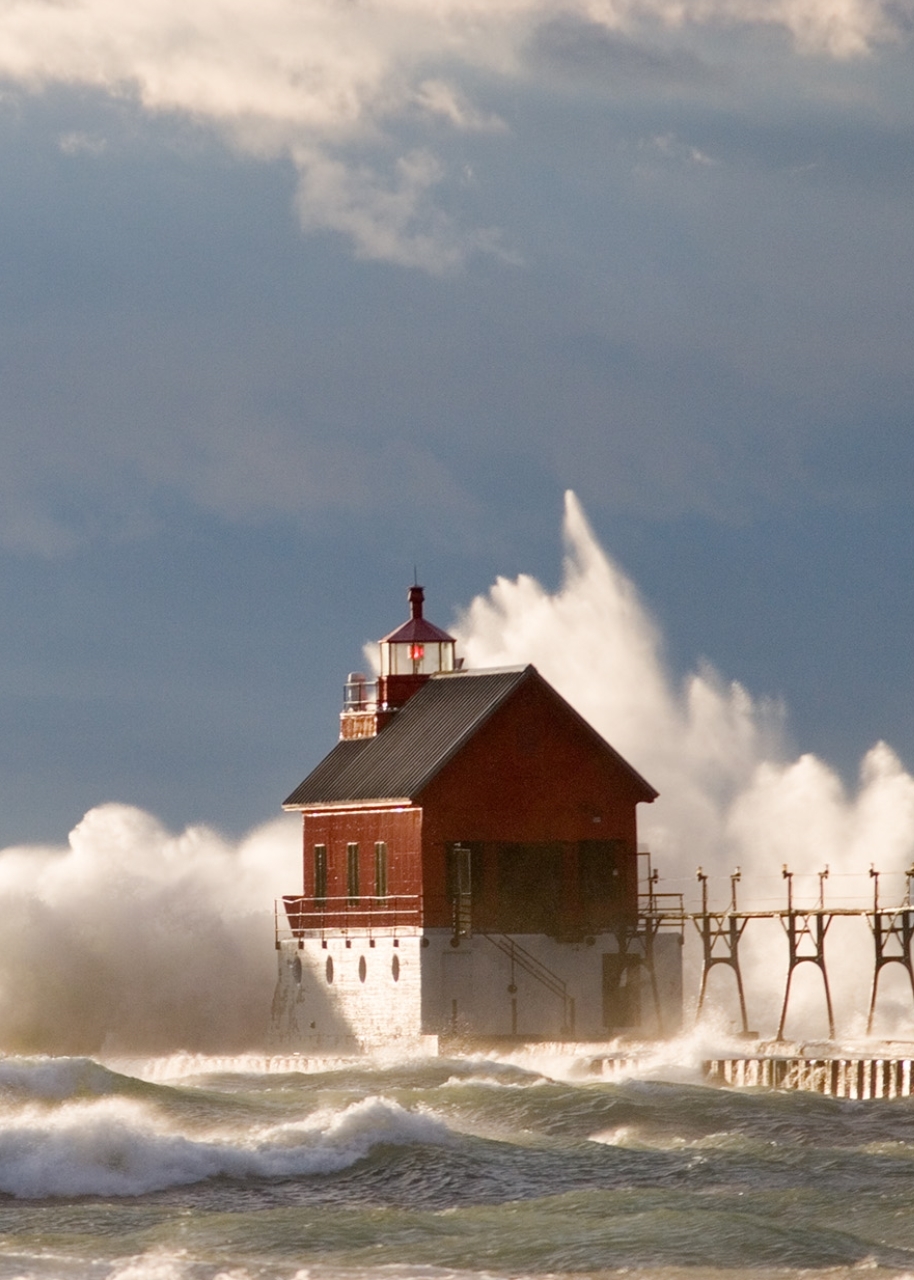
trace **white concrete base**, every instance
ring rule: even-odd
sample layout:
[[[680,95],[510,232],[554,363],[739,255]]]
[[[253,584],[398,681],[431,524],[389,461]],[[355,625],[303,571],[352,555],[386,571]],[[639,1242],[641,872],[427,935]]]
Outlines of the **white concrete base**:
[[[627,1031],[643,1036],[674,1035],[680,1030],[682,1009],[681,937],[676,934],[659,935],[653,942],[653,980],[646,964],[635,965],[627,979],[636,989],[631,1002],[637,1019],[626,1026],[608,1026],[604,986],[604,955],[618,955],[616,934],[607,933],[569,944],[543,935],[514,935],[513,963],[510,938],[478,934],[455,939],[448,929],[394,936],[351,932],[281,942],[278,954],[278,978],[273,1007],[271,1044],[282,1050],[321,1054],[343,1054],[385,1049],[432,1051],[429,1038],[440,1037],[458,1041],[493,1038],[526,1041],[601,1041]],[[638,942],[629,946],[629,954],[640,954]]]

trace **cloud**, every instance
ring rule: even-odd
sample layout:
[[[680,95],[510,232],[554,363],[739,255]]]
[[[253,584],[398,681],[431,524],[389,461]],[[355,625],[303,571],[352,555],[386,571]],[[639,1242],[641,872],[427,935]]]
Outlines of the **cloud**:
[[[150,113],[177,113],[217,129],[235,145],[258,156],[290,156],[299,171],[297,205],[305,230],[331,228],[351,238],[359,254],[437,272],[449,270],[473,253],[504,254],[491,231],[463,230],[430,195],[449,178],[440,160],[424,146],[394,146],[390,133],[400,123],[473,132],[503,129],[498,116],[473,103],[457,81],[463,74],[483,72],[500,77],[536,78],[543,59],[527,60],[539,28],[559,33],[566,58],[575,23],[578,37],[602,36],[615,63],[626,60],[622,42],[631,42],[635,63],[656,77],[659,67],[637,38],[647,28],[674,30],[697,24],[774,25],[788,32],[800,48],[841,58],[864,53],[880,41],[900,37],[910,16],[911,0],[684,0],[268,0],[255,6],[247,0],[199,0],[190,6],[170,0],[140,0],[125,6],[106,0],[74,0],[66,4],[23,0],[5,8],[0,26],[0,77],[34,91],[53,85],[82,86],[136,99]],[[350,155],[350,148],[381,145],[397,151],[386,177]],[[679,76],[695,70],[676,54],[668,63]],[[75,133],[60,143],[67,150],[88,149]]]
[[[642,86],[654,94],[660,86],[703,83],[715,78],[717,74],[707,62],[685,49],[664,50],[637,38],[570,14],[562,14],[540,25],[535,31],[530,47],[530,53],[559,75],[576,78],[587,77],[591,82],[625,87]]]
[[[422,268],[435,275],[458,268],[470,249],[496,254],[510,261],[517,257],[501,250],[497,231],[465,232],[458,228],[450,217],[435,206],[429,194],[444,178],[441,164],[431,152],[419,148],[397,159],[393,180],[386,181],[368,165],[348,165],[317,150],[298,148],[292,153],[300,174],[296,202],[302,227],[306,230],[335,230],[349,236],[359,257],[389,261],[404,266]]]
[[[60,135],[58,142],[60,150],[67,155],[76,156],[81,154],[102,155],[108,147],[105,138],[96,137],[79,131],[70,131]]]

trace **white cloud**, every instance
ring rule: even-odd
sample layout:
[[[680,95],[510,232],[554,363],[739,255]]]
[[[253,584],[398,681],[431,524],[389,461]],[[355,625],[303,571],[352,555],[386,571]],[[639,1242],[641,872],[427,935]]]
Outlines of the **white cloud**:
[[[476,109],[455,86],[439,79],[427,79],[419,85],[414,96],[414,101],[421,110],[441,117],[457,129],[480,131],[502,132],[506,130],[505,122],[495,114],[487,114]]]
[[[103,154],[107,147],[107,143],[105,139],[77,131],[70,131],[60,135],[57,145],[64,154],[75,156],[82,154],[99,155]]]
[[[238,146],[261,155],[294,155],[301,174],[298,201],[304,227],[333,227],[352,238],[360,254],[437,271],[446,270],[473,252],[499,252],[492,234],[461,231],[426,195],[446,177],[439,163],[412,147],[399,157],[388,180],[347,160],[345,147],[380,140],[395,120],[415,116],[460,130],[502,129],[498,117],[474,104],[454,81],[463,66],[515,77],[525,74],[524,52],[536,27],[563,15],[608,30],[631,33],[644,22],[672,28],[695,23],[775,24],[788,31],[800,47],[845,58],[895,35],[905,16],[886,0],[357,0],[266,0],[254,6],[249,0],[136,0],[128,6],[111,0],[74,0],[66,4],[23,0],[4,7],[0,24],[0,77],[34,90],[56,84],[91,86],[116,95],[134,95],[149,111],[181,113],[219,128]],[[60,143],[71,152],[87,145],[74,133]]]
[[[319,150],[297,149],[292,153],[300,175],[296,202],[302,227],[306,230],[333,229],[349,236],[359,257],[393,262],[403,266],[420,267],[436,275],[457,268],[470,248],[499,254],[498,234],[493,231],[464,232],[430,200],[429,192],[444,178],[442,166],[432,153],[424,149],[414,150],[396,160],[393,179],[386,182],[375,170],[365,165],[349,165]]]

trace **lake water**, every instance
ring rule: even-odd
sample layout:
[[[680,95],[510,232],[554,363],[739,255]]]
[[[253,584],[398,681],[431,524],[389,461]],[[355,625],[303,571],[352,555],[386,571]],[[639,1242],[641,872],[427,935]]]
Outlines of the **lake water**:
[[[630,1275],[660,1277],[914,1276],[914,1104],[911,1100],[850,1102],[808,1094],[706,1088],[687,1052],[673,1045],[637,1077],[611,1084],[586,1074],[584,1062],[517,1057],[473,1056],[289,1070],[263,1059],[160,1059],[107,1065],[77,1058],[0,1059],[0,1276],[157,1280],[269,1277],[351,1280]]]

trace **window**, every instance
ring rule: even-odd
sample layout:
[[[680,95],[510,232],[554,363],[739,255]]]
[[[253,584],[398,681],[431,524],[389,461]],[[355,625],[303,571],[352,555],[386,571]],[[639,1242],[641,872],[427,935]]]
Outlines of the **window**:
[[[350,905],[358,902],[360,897],[359,878],[359,843],[347,843],[347,894]]]
[[[380,899],[386,899],[388,895],[388,881],[387,877],[388,861],[387,846],[386,842],[375,842],[375,898]]]
[[[325,904],[327,896],[327,852],[326,845],[316,844],[314,848],[314,898],[317,903]]]
[[[578,843],[578,885],[579,893],[577,915],[578,927],[589,933],[596,933],[617,928],[623,922],[632,922],[637,911],[636,887],[634,882],[635,862],[634,851],[621,839],[583,840]]]
[[[470,846],[461,844],[451,844],[446,849],[446,879],[448,896],[451,900],[454,936],[467,935],[471,932],[472,916],[471,866],[472,852]]]
[[[471,891],[471,866],[472,852],[470,846],[465,844],[452,844],[447,847],[446,854],[446,880],[447,894],[450,899],[454,900],[462,896],[469,896]]]

